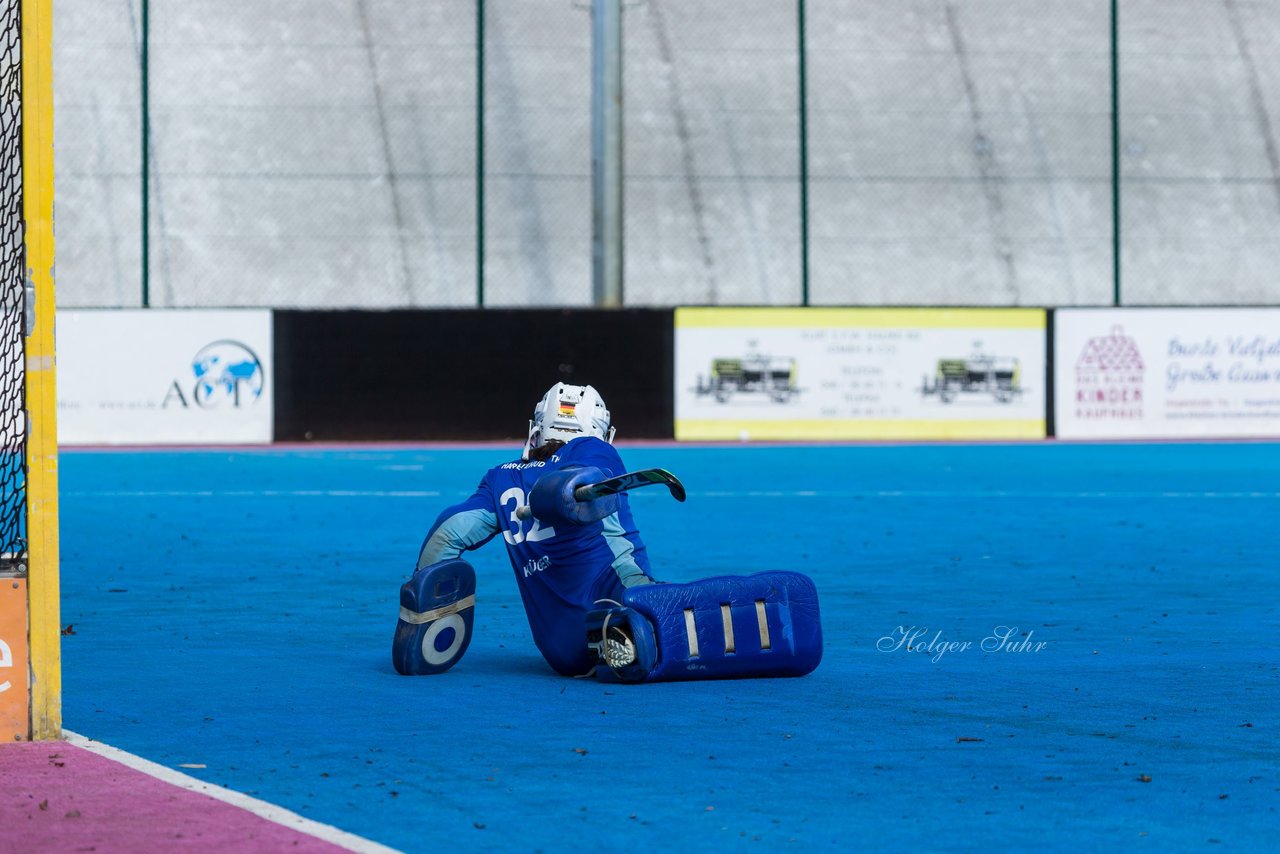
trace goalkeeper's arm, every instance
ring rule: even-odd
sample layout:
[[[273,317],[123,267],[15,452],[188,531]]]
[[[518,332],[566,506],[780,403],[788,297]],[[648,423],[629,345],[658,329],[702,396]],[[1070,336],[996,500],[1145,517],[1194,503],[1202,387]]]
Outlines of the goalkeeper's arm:
[[[498,520],[482,490],[473,495],[463,503],[449,507],[441,513],[428,533],[421,548],[417,563],[419,569],[445,560],[456,559],[465,551],[477,548],[483,545],[499,532]]]

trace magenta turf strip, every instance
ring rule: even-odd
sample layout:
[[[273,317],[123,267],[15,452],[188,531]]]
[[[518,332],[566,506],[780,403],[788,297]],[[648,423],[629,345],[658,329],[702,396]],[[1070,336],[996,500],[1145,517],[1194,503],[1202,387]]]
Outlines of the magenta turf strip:
[[[348,850],[204,794],[167,783],[148,774],[63,741],[0,745],[0,850],[34,852],[64,851],[131,852],[166,850],[332,852]]]

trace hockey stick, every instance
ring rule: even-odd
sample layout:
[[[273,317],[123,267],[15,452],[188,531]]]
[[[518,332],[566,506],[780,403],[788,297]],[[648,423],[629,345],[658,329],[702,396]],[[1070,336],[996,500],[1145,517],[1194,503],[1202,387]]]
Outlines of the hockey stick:
[[[625,492],[642,487],[661,484],[666,485],[673,498],[680,502],[685,501],[686,495],[685,488],[675,475],[665,470],[655,468],[630,472],[592,484],[581,486],[574,490],[574,498],[579,501],[590,501],[606,496]],[[533,516],[530,507],[522,506],[516,510],[517,519],[526,520]]]

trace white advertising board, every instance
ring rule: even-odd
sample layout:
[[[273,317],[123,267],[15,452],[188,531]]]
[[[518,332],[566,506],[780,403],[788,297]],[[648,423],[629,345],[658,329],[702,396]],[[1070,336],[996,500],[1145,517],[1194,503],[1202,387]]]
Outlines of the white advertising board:
[[[1054,330],[1055,434],[1061,438],[1155,438],[1280,437],[1280,308],[1199,308],[1119,309],[1065,309],[1055,312]]]
[[[1046,311],[1038,309],[679,308],[675,318],[675,438],[704,440],[1044,438],[1046,428]]]
[[[59,310],[56,323],[58,430],[60,444],[235,444],[270,443],[273,429],[271,312],[264,310],[68,310]]]

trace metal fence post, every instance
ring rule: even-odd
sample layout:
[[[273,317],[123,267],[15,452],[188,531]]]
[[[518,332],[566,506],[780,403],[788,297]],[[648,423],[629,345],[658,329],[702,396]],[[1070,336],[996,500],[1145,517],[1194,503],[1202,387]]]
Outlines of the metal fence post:
[[[801,300],[803,306],[809,306],[809,227],[808,180],[807,78],[806,74],[807,66],[805,0],[797,0],[799,113],[800,222],[801,278]]]
[[[484,87],[485,69],[485,0],[476,0],[476,119],[475,124],[476,142],[476,307],[484,308],[485,214],[485,91]]]
[[[622,20],[621,0],[593,0],[592,27],[592,75],[593,292],[594,304],[601,307],[621,307],[623,300],[623,205]]]
[[[1112,159],[1112,213],[1113,221],[1112,238],[1113,260],[1113,306],[1121,306],[1121,196],[1119,82],[1118,15],[1118,0],[1110,0],[1110,43]]]
[[[141,0],[140,66],[141,154],[141,257],[140,261],[141,275],[141,304],[143,308],[150,307],[149,282],[149,186],[150,182],[149,151],[149,0]]]

